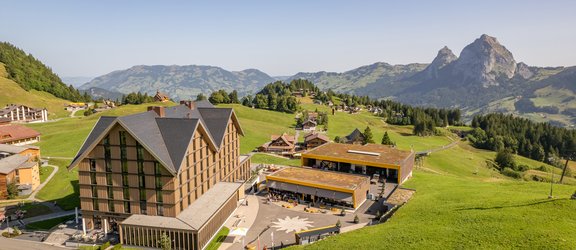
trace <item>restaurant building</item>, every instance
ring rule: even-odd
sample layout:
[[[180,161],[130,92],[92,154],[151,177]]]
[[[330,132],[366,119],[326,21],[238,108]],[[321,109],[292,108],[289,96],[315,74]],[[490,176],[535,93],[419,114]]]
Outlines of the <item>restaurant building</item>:
[[[69,167],[78,167],[83,228],[117,230],[123,245],[148,248],[158,247],[158,240],[164,234],[171,238],[172,249],[203,249],[237,207],[244,194],[243,183],[250,178],[250,157],[240,157],[239,137],[244,134],[232,108],[216,108],[206,101],[193,102],[184,100],[178,107],[149,107],[147,112],[119,117],[101,117],[94,127]]]
[[[332,206],[337,206],[353,208],[355,209],[361,206],[366,200],[370,186],[370,181],[367,176],[334,172],[308,168],[296,167],[286,167],[270,175],[266,176],[268,191],[273,194],[289,195],[294,200],[305,202],[325,203]]]
[[[414,164],[415,152],[400,150],[392,146],[376,144],[367,144],[363,145],[357,144],[326,143],[302,154],[301,158],[302,166],[334,171],[372,176],[379,173],[380,178],[384,178],[389,182],[401,184],[412,176],[412,171]]]

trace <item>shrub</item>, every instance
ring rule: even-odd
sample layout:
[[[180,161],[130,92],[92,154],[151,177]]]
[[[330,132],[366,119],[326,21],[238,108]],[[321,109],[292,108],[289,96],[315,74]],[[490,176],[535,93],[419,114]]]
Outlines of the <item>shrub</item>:
[[[518,179],[522,178],[522,174],[510,168],[504,168],[501,172],[503,175],[517,179]]]
[[[342,216],[345,216],[346,214],[346,212],[344,208],[342,208],[340,212],[341,217]]]
[[[539,167],[535,169],[543,172],[548,172],[548,168],[546,166],[542,165]]]
[[[111,243],[110,245],[110,242],[106,242],[106,243],[101,246],[100,245],[100,250],[104,250],[110,247]]]
[[[337,220],[336,225],[335,223],[336,227],[340,228],[341,227],[341,223],[340,220]]]
[[[546,179],[540,176],[535,175],[531,175],[531,178],[533,181],[544,182],[546,181]]]
[[[357,216],[359,215],[355,215],[354,219],[353,220],[354,223],[358,224],[360,221],[359,217]]]
[[[524,172],[530,169],[529,166],[525,165],[518,165],[515,170],[520,172]]]

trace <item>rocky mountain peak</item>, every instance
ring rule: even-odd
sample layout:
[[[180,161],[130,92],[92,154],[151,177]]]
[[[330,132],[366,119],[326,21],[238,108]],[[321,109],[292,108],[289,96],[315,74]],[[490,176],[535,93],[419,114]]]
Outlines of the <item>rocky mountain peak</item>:
[[[465,82],[479,83],[486,87],[499,85],[498,79],[502,77],[509,79],[513,77],[515,73],[517,65],[513,57],[512,53],[499,43],[496,38],[484,34],[473,42],[465,47],[462,51],[459,58],[454,62],[454,74],[463,76]]]
[[[446,46],[443,47],[443,48],[438,51],[437,55],[434,59],[426,68],[423,72],[426,78],[430,79],[434,79],[438,77],[438,71],[454,61],[457,60],[457,56]]]

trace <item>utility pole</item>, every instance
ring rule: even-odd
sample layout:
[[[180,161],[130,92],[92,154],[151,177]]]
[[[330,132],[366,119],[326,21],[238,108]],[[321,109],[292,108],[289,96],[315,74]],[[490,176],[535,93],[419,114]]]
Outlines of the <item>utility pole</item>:
[[[552,169],[551,174],[552,175],[551,178],[551,182],[550,193],[548,197],[550,199],[554,198],[553,197],[553,185],[554,173],[554,169]]]

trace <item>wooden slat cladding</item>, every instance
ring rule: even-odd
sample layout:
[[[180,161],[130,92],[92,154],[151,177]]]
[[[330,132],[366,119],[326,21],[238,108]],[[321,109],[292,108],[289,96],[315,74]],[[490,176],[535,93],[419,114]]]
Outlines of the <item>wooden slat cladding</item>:
[[[249,178],[249,161],[239,164],[239,138],[237,129],[229,119],[220,147],[215,151],[206,130],[202,128],[197,129],[186,151],[186,155],[176,175],[161,166],[159,174],[156,168],[157,160],[146,149],[146,144],[142,148],[142,159],[139,159],[137,141],[126,131],[125,159],[121,158],[120,132],[126,130],[117,124],[107,135],[109,145],[111,169],[106,169],[105,148],[102,140],[79,165],[79,178],[82,210],[90,221],[95,221],[99,218],[114,218],[120,221],[128,216],[141,213],[140,204],[146,204],[145,214],[150,215],[157,215],[158,193],[162,193],[163,216],[175,217],[217,183],[223,181],[241,181]],[[178,247],[189,246],[185,249],[194,249],[201,245],[205,245],[210,238],[234,209],[237,202],[237,197],[233,197],[210,221],[204,230],[203,235],[194,236],[190,233],[184,241],[179,241],[187,233],[183,232],[172,232],[178,238]],[[134,235],[146,235],[154,238],[152,228],[122,228],[138,233]],[[97,199],[92,194],[92,179],[96,176]],[[96,170],[90,169],[90,163],[88,159],[96,159]],[[145,191],[145,202],[140,202],[140,191],[143,187]],[[124,173],[122,161],[126,159],[127,173]],[[158,192],[156,180],[161,180],[161,191]],[[141,246],[156,247],[151,241]],[[202,238],[203,244],[199,244],[193,240]],[[142,174],[139,170],[139,162],[142,162]],[[121,233],[122,240],[127,239],[125,234]],[[95,201],[98,205],[98,211],[93,206]],[[125,201],[125,189],[129,195]],[[144,187],[140,178],[143,173]]]

